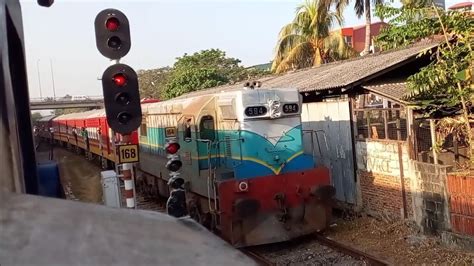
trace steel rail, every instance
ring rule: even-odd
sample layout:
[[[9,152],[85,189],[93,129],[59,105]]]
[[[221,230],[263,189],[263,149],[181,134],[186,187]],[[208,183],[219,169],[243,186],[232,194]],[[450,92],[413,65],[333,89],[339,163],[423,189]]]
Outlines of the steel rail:
[[[384,265],[389,265],[388,263],[371,255],[343,244],[328,238],[320,234],[316,234],[316,239],[322,244],[342,253],[343,253],[357,259],[363,260],[364,261],[369,265],[379,266]]]
[[[272,266],[276,265],[275,263],[267,259],[261,255],[260,255],[257,253],[246,248],[242,248],[241,251],[246,255],[254,260],[258,265],[267,266]]]

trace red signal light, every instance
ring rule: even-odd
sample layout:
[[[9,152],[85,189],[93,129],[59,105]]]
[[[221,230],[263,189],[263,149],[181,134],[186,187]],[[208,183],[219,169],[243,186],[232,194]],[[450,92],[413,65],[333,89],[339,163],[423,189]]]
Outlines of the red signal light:
[[[172,154],[173,154],[177,153],[180,148],[180,145],[177,143],[169,143],[171,144],[167,144],[165,150],[166,148],[167,153]]]
[[[119,29],[120,23],[118,19],[114,17],[108,18],[105,24],[106,28],[110,31],[115,31]]]
[[[120,73],[118,74],[117,74],[113,76],[113,80],[116,85],[120,87],[124,86],[127,82],[127,79],[125,75],[121,73]]]

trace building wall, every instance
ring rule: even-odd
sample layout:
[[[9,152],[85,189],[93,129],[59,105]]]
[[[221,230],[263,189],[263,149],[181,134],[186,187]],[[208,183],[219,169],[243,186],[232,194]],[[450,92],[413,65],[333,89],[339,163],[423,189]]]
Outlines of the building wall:
[[[474,237],[474,175],[464,175],[453,173],[447,175],[447,189],[449,200],[451,226],[453,231],[462,234],[469,235]]]
[[[366,32],[365,26],[361,27],[357,27],[353,29],[353,47],[355,51],[359,52],[359,53],[363,51],[365,46],[365,30]],[[371,37],[377,36],[380,32],[381,28],[385,25],[385,23],[379,22],[377,23],[373,23],[371,26]]]
[[[361,26],[353,27],[347,27],[340,29],[341,34],[345,37],[350,37],[351,39],[351,46],[355,51],[359,53],[363,51],[365,46],[365,25]],[[371,24],[371,35],[372,37],[377,36],[380,32],[383,26],[387,25],[386,23],[382,22],[378,22]]]
[[[396,218],[404,218],[403,198],[401,178],[401,173],[403,172],[403,183],[405,194],[407,218],[414,219],[414,207],[412,197],[413,185],[413,181],[409,159],[408,150],[406,142],[392,141],[362,140],[357,140],[356,146],[358,177],[360,181],[360,190],[363,208],[367,213],[378,215],[385,215]],[[402,164],[403,171],[400,166],[400,156]],[[401,153],[399,154],[399,148]]]

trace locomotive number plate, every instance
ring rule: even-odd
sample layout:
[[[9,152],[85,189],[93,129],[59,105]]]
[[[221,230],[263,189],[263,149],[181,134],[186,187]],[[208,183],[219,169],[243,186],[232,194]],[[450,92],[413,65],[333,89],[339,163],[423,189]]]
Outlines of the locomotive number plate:
[[[166,127],[165,130],[165,137],[176,137],[176,128],[174,127]]]
[[[125,163],[134,163],[139,161],[139,156],[138,145],[134,144],[132,145],[119,145],[118,148],[118,154],[119,162],[120,164]]]

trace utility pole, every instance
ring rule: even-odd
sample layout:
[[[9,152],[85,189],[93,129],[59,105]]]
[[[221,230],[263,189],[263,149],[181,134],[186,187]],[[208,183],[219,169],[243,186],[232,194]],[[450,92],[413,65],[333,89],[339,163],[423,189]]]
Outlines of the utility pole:
[[[52,81],[53,95],[53,99],[56,100],[56,94],[55,89],[54,76],[53,71],[52,60],[50,57],[50,63],[51,77]]]
[[[37,62],[37,67],[38,81],[39,85],[40,99],[42,99],[42,92],[41,83],[40,74],[39,65],[40,59],[38,59]]]

